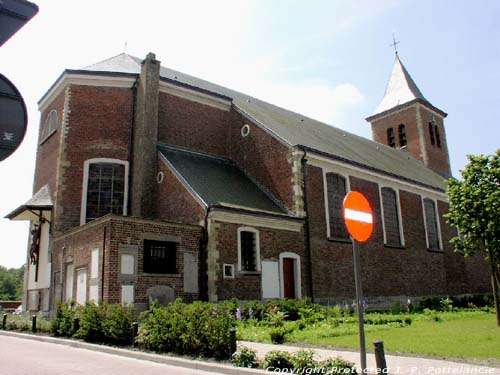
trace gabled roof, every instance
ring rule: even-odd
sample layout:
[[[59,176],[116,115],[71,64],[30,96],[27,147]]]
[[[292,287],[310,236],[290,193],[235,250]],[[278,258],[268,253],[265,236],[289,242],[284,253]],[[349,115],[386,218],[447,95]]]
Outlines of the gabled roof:
[[[285,210],[280,206],[237,167],[235,163],[227,159],[208,155],[166,145],[159,145],[158,149],[171,167],[181,178],[188,188],[198,196],[208,206],[215,205],[279,214],[286,214]]]
[[[205,92],[232,98],[233,106],[283,142],[291,146],[302,146],[311,152],[317,152],[332,158],[383,174],[409,181],[413,183],[443,191],[447,188],[442,177],[428,168],[408,153],[380,144],[302,115],[279,107],[238,92],[162,66],[160,70],[160,77],[171,82],[177,82],[181,85],[186,85]],[[76,72],[109,72],[135,74],[139,74],[141,69],[141,59],[125,54],[119,55],[79,70]],[[423,97],[416,85],[412,82],[413,96]],[[398,59],[396,65],[400,65],[401,74],[405,77],[410,77]]]
[[[20,206],[10,213],[4,217],[11,220],[33,220],[37,217],[32,211],[49,211],[53,209],[53,204],[50,192],[48,185],[44,185],[41,189],[34,194],[26,203]]]

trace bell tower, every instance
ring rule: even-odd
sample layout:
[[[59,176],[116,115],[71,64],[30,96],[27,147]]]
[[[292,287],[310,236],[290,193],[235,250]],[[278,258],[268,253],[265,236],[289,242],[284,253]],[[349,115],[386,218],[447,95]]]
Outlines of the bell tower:
[[[365,119],[371,124],[373,140],[391,147],[398,149],[402,152],[408,152],[416,158],[420,160],[429,168],[447,178],[451,176],[451,171],[444,124],[444,118],[448,115],[430,103],[423,95],[402,63],[396,50],[394,64],[383,99],[373,114]]]

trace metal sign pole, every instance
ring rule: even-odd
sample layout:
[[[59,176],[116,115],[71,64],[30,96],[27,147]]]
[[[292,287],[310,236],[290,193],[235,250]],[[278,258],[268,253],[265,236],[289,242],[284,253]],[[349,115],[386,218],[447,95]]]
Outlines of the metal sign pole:
[[[366,350],[364,328],[362,293],[361,277],[360,270],[360,264],[359,245],[358,241],[353,239],[353,249],[354,271],[355,277],[356,295],[358,318],[359,331],[360,347],[360,353],[361,369],[364,374],[366,367]]]

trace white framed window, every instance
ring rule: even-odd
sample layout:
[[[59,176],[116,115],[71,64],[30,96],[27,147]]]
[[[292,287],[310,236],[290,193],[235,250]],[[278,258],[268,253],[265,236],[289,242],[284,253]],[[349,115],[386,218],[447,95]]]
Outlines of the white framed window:
[[[234,274],[234,264],[223,264],[223,278],[226,279],[234,279],[235,275]]]
[[[80,221],[82,225],[90,221],[110,213],[121,215],[127,215],[128,187],[129,163],[123,160],[104,158],[87,159],[84,163],[84,170],[82,192],[82,197],[81,216]]]
[[[255,272],[261,270],[260,261],[260,243],[259,232],[257,229],[249,227],[240,227],[237,232],[238,250],[238,271],[247,272]]]
[[[350,238],[344,223],[343,212],[342,207],[344,198],[349,190],[349,177],[335,172],[324,172],[323,175],[325,203],[325,209],[327,232],[327,237],[330,238],[340,240],[349,240]]]
[[[381,208],[384,244],[388,246],[400,247],[404,246],[404,236],[402,222],[401,210],[398,190],[387,186],[379,186],[379,195]]]
[[[441,231],[440,232],[439,214],[437,208],[437,204],[435,200],[426,197],[422,197],[422,205],[425,231],[426,235],[426,241],[427,249],[432,250],[442,250]]]
[[[57,111],[53,109],[54,110],[51,110],[49,114],[48,114],[43,126],[42,131],[40,138],[40,144],[41,144],[47,139],[54,133],[55,133],[58,127],[58,115]]]

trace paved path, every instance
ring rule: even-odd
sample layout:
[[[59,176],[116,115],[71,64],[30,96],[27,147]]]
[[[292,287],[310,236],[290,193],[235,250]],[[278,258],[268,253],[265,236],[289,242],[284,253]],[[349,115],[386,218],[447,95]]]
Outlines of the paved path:
[[[70,375],[74,374],[91,375],[125,375],[134,374],[149,375],[164,374],[195,375],[218,374],[237,375],[266,374],[261,370],[239,368],[226,364],[193,360],[165,355],[161,355],[70,340],[4,331],[0,331],[0,374]],[[483,374],[500,375],[500,369],[432,359],[386,355],[390,375],[407,374],[414,375],[423,374],[440,375]],[[261,359],[269,350],[285,350],[293,352],[302,348],[291,346],[266,344],[240,341],[238,345],[244,345],[255,349]],[[359,365],[359,353],[355,352],[320,349],[314,349],[318,355],[317,359],[340,356]],[[373,354],[368,354],[368,366],[371,373],[375,373],[375,362]]]
[[[491,374],[500,375],[500,368],[493,368],[433,359],[387,355],[386,356],[387,365],[389,370],[389,374],[409,374],[413,375],[428,374],[451,374],[455,375],[466,374]],[[243,345],[255,349],[259,358],[263,358],[266,353],[271,350],[284,350],[294,352],[303,348],[291,346],[266,344],[260,343],[241,341],[238,345]],[[316,359],[321,360],[326,358],[339,356],[354,363],[360,367],[360,357],[358,352],[329,350],[327,349],[313,349],[318,355]],[[376,366],[375,359],[373,354],[367,354],[367,366],[371,373],[375,373]]]

